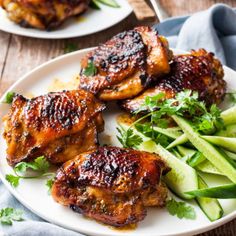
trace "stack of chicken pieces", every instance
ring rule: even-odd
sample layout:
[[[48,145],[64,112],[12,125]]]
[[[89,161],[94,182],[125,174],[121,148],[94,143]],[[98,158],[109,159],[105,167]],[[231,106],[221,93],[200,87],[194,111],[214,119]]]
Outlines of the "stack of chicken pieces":
[[[219,104],[223,99],[226,87],[222,65],[214,56],[203,49],[180,55],[174,55],[168,46],[167,40],[149,27],[139,27],[120,33],[87,54],[81,61],[80,84],[78,90],[51,93],[31,99],[27,99],[20,95],[16,95],[13,101],[11,109],[5,119],[5,129],[4,136],[8,145],[7,152],[7,160],[9,165],[13,166],[22,161],[30,161],[43,154],[52,164],[63,164],[58,171],[52,189],[52,197],[59,203],[69,207],[76,212],[113,226],[123,226],[143,220],[146,214],[146,207],[151,206],[164,207],[167,196],[167,190],[160,177],[167,173],[169,169],[161,158],[155,154],[129,149],[108,146],[99,147],[97,134],[103,130],[104,122],[102,116],[102,112],[105,108],[104,102],[117,101],[119,105],[129,113],[134,113],[144,101],[146,96],[153,96],[161,92],[165,94],[166,99],[174,97],[177,93],[186,89],[199,92],[199,98],[209,104]]]

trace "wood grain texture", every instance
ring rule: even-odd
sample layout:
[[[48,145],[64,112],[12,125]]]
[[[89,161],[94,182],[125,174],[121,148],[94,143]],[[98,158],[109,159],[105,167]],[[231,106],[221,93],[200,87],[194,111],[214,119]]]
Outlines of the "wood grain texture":
[[[79,38],[64,40],[47,40],[35,39],[18,36],[14,36],[0,31],[0,95],[14,82],[23,75],[32,69],[46,61],[64,53],[64,48],[67,43],[75,43],[79,49],[95,46],[105,41],[115,34],[126,29],[130,29],[136,25],[140,24],[135,17],[133,14],[119,24],[111,28],[95,34]],[[219,1],[215,0],[160,0],[160,2],[170,16],[188,15],[194,12],[206,9],[216,3],[224,3],[236,7],[236,0],[223,0]],[[236,236],[236,220],[229,223],[209,232],[199,235],[200,236]]]

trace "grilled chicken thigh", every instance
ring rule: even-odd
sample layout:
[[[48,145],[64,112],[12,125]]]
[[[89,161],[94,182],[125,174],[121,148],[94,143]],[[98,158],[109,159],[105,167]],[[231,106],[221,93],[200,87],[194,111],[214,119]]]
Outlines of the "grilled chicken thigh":
[[[74,211],[94,219],[113,226],[122,226],[134,223],[143,220],[146,215],[146,211],[145,207],[150,206],[155,206],[164,207],[167,194],[167,188],[162,184],[161,179],[162,174],[167,172],[168,169],[163,161],[155,154],[128,149],[113,147],[100,147],[93,151],[84,153],[79,155],[74,159],[67,162],[58,170],[54,184],[53,184],[51,193],[54,200],[63,205],[68,206]]]
[[[155,86],[146,90],[142,93],[133,99],[128,99],[120,103],[123,108],[132,113],[136,111],[144,101],[147,96],[153,96],[161,92],[165,93],[165,96],[167,99],[175,96],[175,94],[186,89],[190,89],[199,93],[199,98],[204,101],[209,105],[214,103],[219,104],[223,100],[226,90],[226,83],[223,79],[224,73],[223,68],[219,60],[215,58],[213,54],[208,52],[202,49],[196,51],[192,50],[190,54],[176,55],[171,63],[171,72],[167,75],[162,78]]]
[[[119,100],[133,97],[141,92],[145,88],[149,86],[153,80],[158,80],[158,77],[167,73],[170,71],[169,61],[172,56],[172,54],[168,47],[168,41],[163,37],[158,35],[157,32],[148,27],[138,27],[131,30],[120,33],[105,43],[87,54],[81,61],[81,68],[80,88],[82,88],[97,94],[99,98],[106,101],[111,100]],[[90,68],[90,73],[88,73],[88,68]]]
[[[62,23],[66,19],[71,16],[77,15],[87,10],[90,0],[30,0],[0,0],[0,6],[5,9],[8,15],[9,19],[22,26],[27,27],[31,27],[41,29],[50,29],[54,28]]]
[[[103,104],[96,100],[92,94],[82,90],[75,90],[73,91],[67,91],[51,93],[31,99],[27,99],[20,95],[16,95],[13,101],[12,106],[8,114],[5,118],[5,126],[4,137],[7,143],[7,160],[9,164],[13,166],[22,161],[29,161],[43,154],[51,163],[61,163],[73,158],[80,153],[86,151],[96,148],[98,143],[97,136],[97,132],[103,130],[103,119],[100,112],[105,108]]]

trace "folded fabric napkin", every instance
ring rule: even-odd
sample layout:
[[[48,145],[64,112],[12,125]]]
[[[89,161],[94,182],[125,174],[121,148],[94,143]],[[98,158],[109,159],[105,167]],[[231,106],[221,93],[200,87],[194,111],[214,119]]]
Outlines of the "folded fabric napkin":
[[[154,27],[160,34],[166,36],[168,39],[171,47],[188,51],[192,49],[196,49],[203,48],[214,53],[221,61],[223,64],[229,66],[236,71],[236,10],[228,6],[223,4],[217,4],[205,11],[199,12],[189,17],[189,16],[168,19],[162,23],[155,26]]]
[[[236,70],[236,11],[226,5],[218,4],[205,11],[197,13],[191,16],[171,18],[153,27],[160,32],[159,33],[167,37],[172,48],[176,48],[186,50],[202,48],[214,52],[217,57],[222,61],[222,63]],[[15,236],[68,236],[81,235],[46,222],[25,208],[11,195],[5,187],[1,183],[0,188],[0,208],[11,207],[19,209],[23,209],[25,221],[19,222],[14,222],[13,226],[1,226],[0,230],[4,232],[4,235]]]

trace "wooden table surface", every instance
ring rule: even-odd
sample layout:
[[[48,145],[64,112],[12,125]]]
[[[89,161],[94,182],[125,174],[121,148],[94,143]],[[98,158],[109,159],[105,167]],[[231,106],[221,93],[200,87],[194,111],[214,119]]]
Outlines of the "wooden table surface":
[[[52,40],[34,39],[13,35],[0,31],[0,95],[12,84],[23,75],[42,63],[63,54],[65,46],[69,43],[73,43],[77,45],[78,49],[81,49],[97,45],[102,42],[103,42],[115,34],[123,30],[131,28],[136,25],[140,24],[135,18],[133,14],[117,25],[107,30],[91,35],[73,39],[61,40]],[[232,6],[236,7],[236,0],[222,0],[224,1],[210,0],[161,0],[161,4],[171,16],[186,15],[198,11],[206,9],[216,3],[222,2]],[[200,235],[202,236],[236,236],[236,219],[216,229]]]

